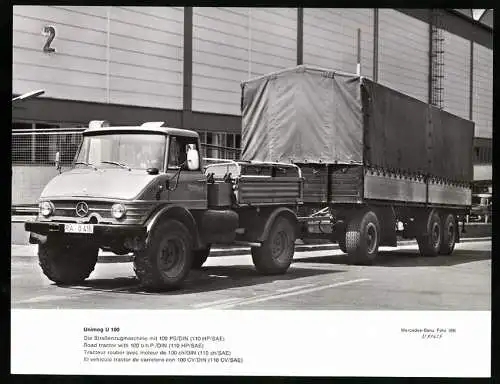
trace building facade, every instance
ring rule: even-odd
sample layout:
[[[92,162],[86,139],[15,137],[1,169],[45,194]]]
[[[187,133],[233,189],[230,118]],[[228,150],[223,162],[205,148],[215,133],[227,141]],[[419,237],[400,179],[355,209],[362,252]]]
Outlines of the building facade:
[[[90,120],[107,120],[114,125],[140,124],[145,121],[164,121],[170,126],[195,130],[200,133],[205,149],[204,155],[211,157],[237,157],[241,139],[240,116],[240,81],[299,64],[305,64],[355,73],[359,59],[362,75],[427,102],[438,102],[445,110],[475,122],[476,145],[473,154],[478,165],[491,167],[492,150],[493,82],[493,29],[453,11],[412,9],[229,8],[197,7],[14,6],[13,14],[13,95],[39,89],[46,91],[42,97],[13,104],[13,119],[13,204],[34,203],[43,186],[56,172],[53,166],[55,152],[59,152],[64,166],[71,162],[79,142],[79,135],[67,130],[85,127]]]

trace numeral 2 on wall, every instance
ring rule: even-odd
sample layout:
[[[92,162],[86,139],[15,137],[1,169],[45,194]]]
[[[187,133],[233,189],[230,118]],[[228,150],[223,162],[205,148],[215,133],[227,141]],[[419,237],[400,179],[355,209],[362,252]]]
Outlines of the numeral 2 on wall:
[[[51,53],[55,52],[55,48],[54,48],[50,46],[55,37],[55,28],[52,26],[45,26],[43,30],[43,35],[47,35],[47,39],[43,48],[43,52]]]

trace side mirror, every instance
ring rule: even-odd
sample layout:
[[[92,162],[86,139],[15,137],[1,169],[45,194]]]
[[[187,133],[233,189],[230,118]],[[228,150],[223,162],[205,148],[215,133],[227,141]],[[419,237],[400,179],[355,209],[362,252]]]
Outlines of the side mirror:
[[[190,146],[187,152],[187,168],[192,171],[197,170],[199,169],[200,165],[199,153],[198,152],[195,148]]]
[[[55,157],[55,166],[58,171],[62,170],[61,169],[60,160],[60,152],[58,152],[60,151],[56,152]]]

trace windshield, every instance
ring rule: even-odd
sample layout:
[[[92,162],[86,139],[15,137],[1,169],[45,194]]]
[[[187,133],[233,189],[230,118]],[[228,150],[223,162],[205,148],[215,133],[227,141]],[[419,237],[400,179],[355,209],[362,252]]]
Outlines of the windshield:
[[[91,166],[101,168],[121,167],[135,169],[157,168],[163,170],[166,142],[166,136],[161,134],[143,134],[121,133],[119,134],[107,134],[92,136],[85,136],[75,160],[76,167]]]

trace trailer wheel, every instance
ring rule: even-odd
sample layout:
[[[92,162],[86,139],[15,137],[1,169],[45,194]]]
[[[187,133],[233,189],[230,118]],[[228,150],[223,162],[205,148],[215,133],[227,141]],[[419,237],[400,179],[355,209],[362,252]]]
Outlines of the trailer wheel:
[[[346,249],[350,263],[353,264],[369,265],[373,263],[377,257],[379,244],[380,244],[380,225],[376,215],[372,210],[355,216],[348,222],[346,236]]]
[[[57,284],[68,285],[80,283],[90,276],[97,262],[99,249],[97,246],[79,242],[72,244],[66,242],[60,243],[50,239],[47,243],[38,245],[38,252],[39,264],[43,272],[49,279]]]
[[[192,265],[192,269],[200,269],[206,261],[207,260],[210,253],[211,248],[210,245],[206,248],[202,249],[193,251]]]
[[[417,242],[421,256],[434,257],[438,255],[442,244],[443,238],[443,233],[441,219],[438,213],[434,209],[429,215],[427,222],[426,230],[425,235],[417,237]]]
[[[173,289],[180,288],[191,268],[193,255],[191,235],[186,227],[180,221],[169,219],[158,224],[152,231],[150,241],[147,247],[143,250],[134,252],[134,268],[136,275],[143,287],[150,289]]]
[[[457,227],[455,217],[452,213],[445,215],[443,222],[443,238],[439,253],[443,255],[450,255],[453,251],[455,247],[456,241]]]
[[[252,247],[251,250],[253,263],[259,273],[267,275],[278,274],[282,274],[287,271],[292,262],[295,249],[295,228],[291,221],[286,216],[278,216],[275,220],[268,236],[266,240],[262,243],[261,247]]]

